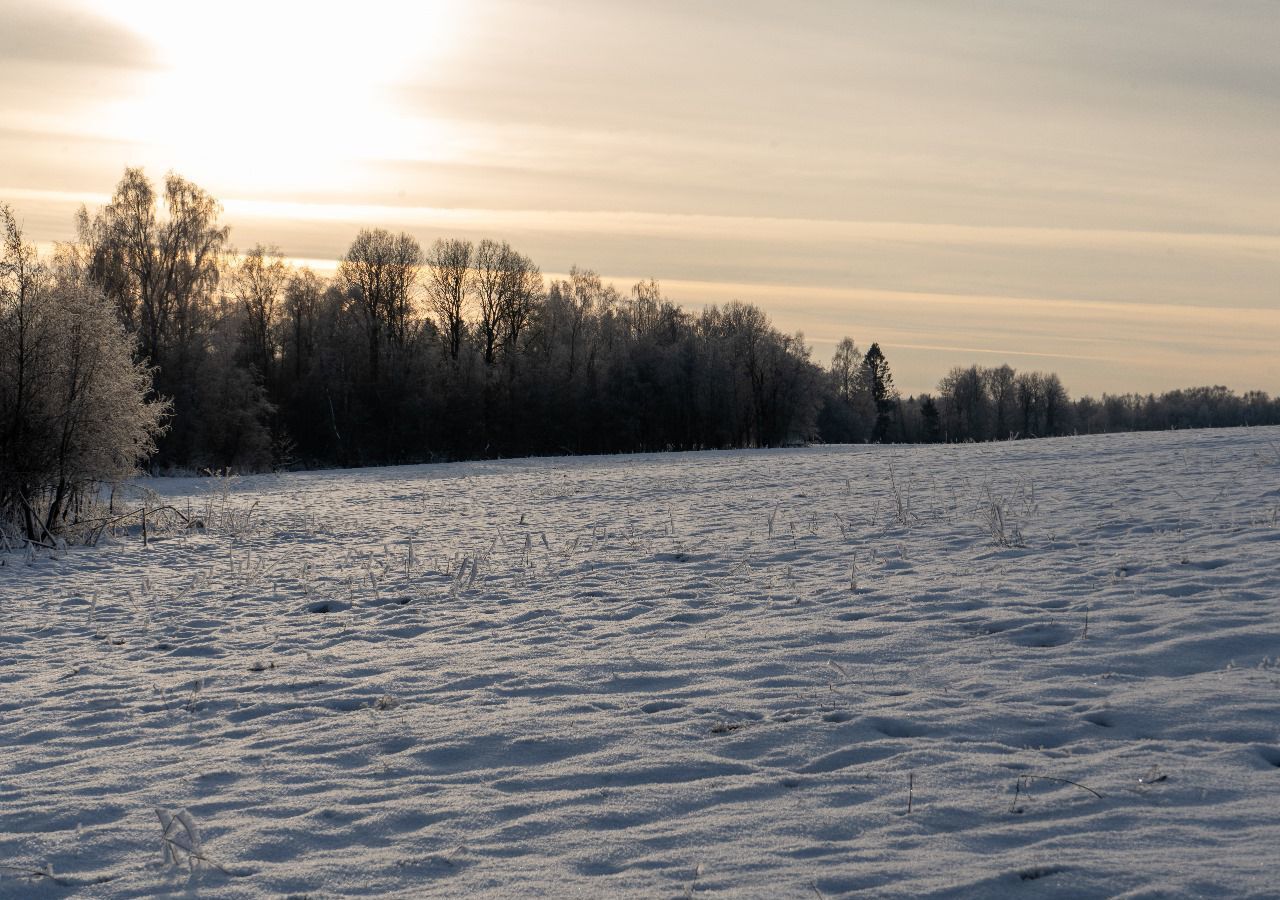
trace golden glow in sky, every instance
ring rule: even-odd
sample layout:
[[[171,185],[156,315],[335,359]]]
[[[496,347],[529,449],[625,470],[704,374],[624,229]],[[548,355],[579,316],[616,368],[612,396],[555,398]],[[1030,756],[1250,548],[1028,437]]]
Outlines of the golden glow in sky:
[[[365,161],[402,159],[442,159],[445,146],[442,127],[425,118],[405,115],[393,102],[393,88],[443,60],[458,37],[458,21],[466,4],[442,0],[407,3],[273,3],[260,0],[223,0],[215,5],[147,0],[107,0],[96,5],[102,16],[141,36],[158,54],[155,67],[141,76],[138,91],[101,107],[90,126],[106,136],[143,145],[149,154],[175,170],[206,172],[245,191],[304,191],[338,179],[357,189]]]
[[[78,202],[100,203],[128,165],[181,173],[222,199],[235,244],[276,243],[291,257],[336,260],[361,226],[407,229],[426,244],[442,236],[507,239],[551,273],[583,265],[619,282],[657,276],[674,299],[693,307],[736,297],[760,304],[783,330],[803,329],[823,361],[841,336],[882,344],[904,391],[930,390],[950,367],[978,362],[1057,371],[1076,394],[1213,384],[1280,391],[1280,176],[1280,14],[1271,0],[1132,0],[1123,4],[828,0],[679,0],[478,0],[168,3],[151,0],[0,0],[0,199],[14,204],[36,241],[67,239]]]

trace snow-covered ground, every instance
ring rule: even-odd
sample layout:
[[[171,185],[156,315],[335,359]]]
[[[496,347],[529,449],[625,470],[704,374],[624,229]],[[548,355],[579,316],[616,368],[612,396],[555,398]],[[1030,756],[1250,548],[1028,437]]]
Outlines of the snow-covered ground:
[[[496,462],[223,479],[160,479],[145,484],[208,527],[141,541],[138,533],[54,559],[9,553],[0,569],[0,866],[2,897],[298,896],[829,897],[844,895],[1037,897],[1280,896],[1280,428],[1113,436],[952,447],[849,447]],[[156,808],[190,816],[169,822],[169,865]],[[203,838],[194,861],[185,820]]]

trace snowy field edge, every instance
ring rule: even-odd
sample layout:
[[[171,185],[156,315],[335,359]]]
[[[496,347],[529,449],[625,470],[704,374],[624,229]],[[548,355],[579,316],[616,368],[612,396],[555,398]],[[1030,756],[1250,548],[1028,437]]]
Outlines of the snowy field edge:
[[[141,479],[135,486],[199,526],[123,532],[96,549],[0,557],[0,897],[296,896],[797,897],[875,896],[1030,897],[1280,896],[1280,427],[1114,435],[964,446],[866,446],[496,461],[226,478]]]

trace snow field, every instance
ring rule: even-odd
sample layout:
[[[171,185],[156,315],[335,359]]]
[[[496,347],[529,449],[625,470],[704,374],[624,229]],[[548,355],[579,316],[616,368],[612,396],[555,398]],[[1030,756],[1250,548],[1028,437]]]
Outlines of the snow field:
[[[1280,896],[1280,428],[1109,436],[973,446],[863,447],[510,461],[222,479],[157,479],[144,483],[177,509],[198,511],[208,526],[33,559],[11,552],[0,569],[0,867],[0,897],[292,896],[730,897],[939,896],[1039,897]],[[185,809],[200,842],[167,815]]]

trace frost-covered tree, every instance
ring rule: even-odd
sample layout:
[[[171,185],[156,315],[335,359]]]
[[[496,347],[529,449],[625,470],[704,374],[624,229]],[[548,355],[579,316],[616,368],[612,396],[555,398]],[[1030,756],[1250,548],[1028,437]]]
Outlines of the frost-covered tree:
[[[989,431],[992,407],[992,402],[982,370],[976,366],[956,367],[940,380],[938,386],[944,437],[949,441],[956,442],[988,440],[991,436]]]
[[[128,478],[154,450],[168,406],[150,399],[152,371],[132,358],[133,342],[119,323],[112,302],[74,266],[46,267],[25,240],[9,207],[0,206],[4,242],[0,263],[0,518],[17,525],[28,540],[46,543],[75,524],[97,485]]]
[[[833,388],[837,396],[851,402],[858,392],[859,384],[858,374],[864,356],[857,348],[852,338],[845,336],[836,347],[829,370]]]
[[[229,228],[218,223],[222,207],[208,192],[172,172],[165,176],[163,189],[157,192],[141,169],[129,168],[117,186],[110,203],[95,213],[80,209],[77,242],[64,248],[66,263],[111,301],[120,321],[135,341],[135,358],[153,369],[156,394],[172,400],[174,416],[158,450],[158,465],[188,467],[205,464],[203,450],[210,437],[209,422],[201,413],[222,401],[216,385],[214,351],[215,331],[224,326],[228,310],[216,293],[224,274]],[[259,405],[266,400],[264,391],[259,387]]]
[[[819,418],[819,427],[823,440],[831,442],[859,442],[867,440],[871,436],[877,416],[877,410],[871,394],[871,388],[863,368],[864,356],[851,338],[845,337],[838,344],[827,372],[827,388]]]
[[[998,367],[983,369],[982,374],[984,383],[992,405],[992,438],[998,440],[1008,439],[1013,431],[1016,418],[1016,373],[1011,366],[1004,364]]]

